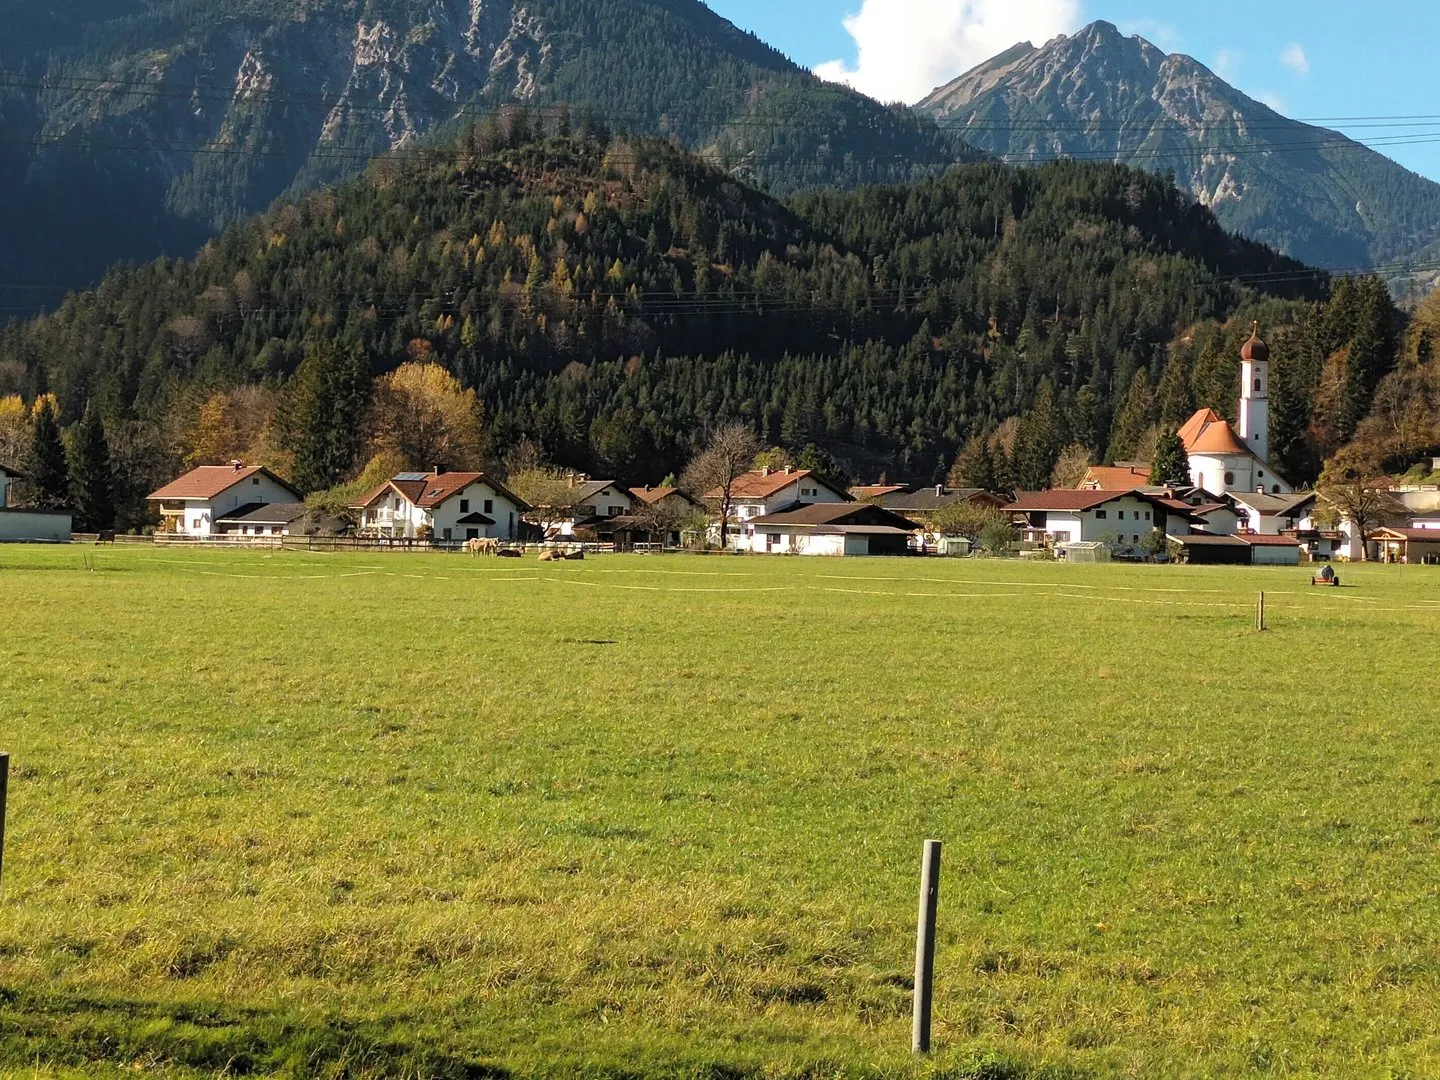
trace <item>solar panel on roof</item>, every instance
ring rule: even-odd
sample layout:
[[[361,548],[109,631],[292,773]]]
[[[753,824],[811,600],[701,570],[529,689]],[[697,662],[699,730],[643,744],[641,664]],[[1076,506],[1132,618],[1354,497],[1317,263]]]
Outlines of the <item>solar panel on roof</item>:
[[[399,481],[423,481],[429,478],[430,473],[420,472],[407,472],[396,475],[395,479]]]

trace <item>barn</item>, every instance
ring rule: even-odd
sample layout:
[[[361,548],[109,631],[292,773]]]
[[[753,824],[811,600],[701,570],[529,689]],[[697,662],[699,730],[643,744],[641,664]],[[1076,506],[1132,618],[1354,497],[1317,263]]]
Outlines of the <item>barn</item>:
[[[816,503],[797,506],[754,519],[741,539],[742,549],[758,553],[838,556],[905,555],[910,551],[910,538],[921,529],[917,523],[876,505],[865,503]]]

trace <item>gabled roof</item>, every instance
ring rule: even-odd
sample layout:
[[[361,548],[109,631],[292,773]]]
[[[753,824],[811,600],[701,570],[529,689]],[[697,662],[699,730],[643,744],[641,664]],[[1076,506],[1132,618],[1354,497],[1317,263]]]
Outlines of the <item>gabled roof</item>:
[[[1253,534],[1239,534],[1238,539],[1251,546],[1296,547],[1301,546],[1299,540],[1293,537],[1279,535]]]
[[[1372,531],[1368,537],[1372,539],[1401,540],[1409,542],[1419,542],[1440,544],[1440,530],[1435,529],[1384,527]]]
[[[442,473],[406,473],[391,479],[364,494],[349,509],[366,509],[389,491],[394,491],[412,504],[423,509],[434,509],[456,496],[474,483],[484,483],[497,493],[513,502],[521,512],[530,509],[526,503],[484,472],[449,471]]]
[[[1177,515],[1194,517],[1194,508],[1180,501],[1151,494],[1135,488],[1124,490],[1094,491],[1061,489],[1039,492],[1018,492],[1014,502],[1003,509],[1016,513],[1046,512],[1073,513],[1089,511],[1123,498],[1134,498]]]
[[[12,478],[17,479],[29,479],[28,474],[16,467],[0,462],[0,471]]]
[[[765,470],[750,470],[738,477],[732,487],[732,500],[766,499],[799,480],[807,480],[825,487],[846,500],[852,498],[849,494],[839,490],[811,470],[799,469],[783,469]],[[720,499],[721,493],[718,488],[705,495],[706,499]]]
[[[223,466],[199,466],[147,496],[147,500],[198,499],[212,499],[234,486],[259,474],[266,476],[299,498],[300,492],[265,467],[234,464]]]
[[[754,526],[785,526],[807,528],[834,527],[886,527],[912,532],[921,528],[918,524],[896,513],[871,503],[844,503],[800,504],[755,519],[750,523]]]
[[[1274,495],[1263,493],[1237,492],[1229,494],[1233,500],[1265,516],[1282,516],[1291,515],[1315,502],[1317,497],[1315,492]]]
[[[630,491],[624,486],[613,480],[600,480],[596,481],[578,481],[569,490],[570,500],[568,505],[579,505],[596,496],[608,488],[613,488],[622,495],[629,495]]]

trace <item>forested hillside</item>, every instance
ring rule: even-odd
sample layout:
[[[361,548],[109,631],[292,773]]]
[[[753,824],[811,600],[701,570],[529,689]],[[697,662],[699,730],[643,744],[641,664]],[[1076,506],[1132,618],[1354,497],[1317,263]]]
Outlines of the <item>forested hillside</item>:
[[[1383,289],[1347,286],[1324,314],[1315,306],[1329,286],[1294,262],[1230,235],[1162,178],[1118,166],[1061,164],[1020,171],[986,163],[955,168],[943,178],[779,201],[664,143],[591,131],[539,131],[519,116],[475,128],[446,149],[376,162],[360,180],[277,207],[227,231],[193,258],[118,271],[50,316],[14,325],[0,335],[0,394],[55,395],[62,424],[75,424],[90,403],[104,416],[122,472],[161,474],[205,453],[268,457],[317,484],[342,481],[365,465],[357,433],[371,379],[407,361],[438,362],[479,393],[492,460],[527,438],[557,463],[649,482],[681,467],[707,426],[740,419],[780,446],[819,445],[856,470],[927,480],[942,476],[967,438],[992,435],[1013,455],[1017,416],[1026,462],[1015,482],[1046,483],[1061,448],[1079,442],[1098,458],[1133,455],[1199,403],[1234,412],[1242,323],[1261,317],[1277,352],[1277,444],[1299,463],[1354,428],[1375,381],[1316,398],[1321,373],[1312,362],[1350,344],[1361,308],[1395,318]],[[336,429],[323,469],[303,458],[316,429]],[[198,431],[205,406],[233,430],[220,444]]]
[[[508,104],[599,110],[615,127],[676,137],[737,174],[790,192],[803,185],[906,179],[978,155],[929,120],[820,81],[694,0],[374,0],[359,6],[349,0],[64,0],[49,4],[7,3],[0,49],[0,137],[8,148],[0,167],[0,307],[29,311],[58,301],[67,286],[90,285],[115,261],[189,254],[223,225],[264,209],[277,197],[356,173],[379,152],[412,148]]]

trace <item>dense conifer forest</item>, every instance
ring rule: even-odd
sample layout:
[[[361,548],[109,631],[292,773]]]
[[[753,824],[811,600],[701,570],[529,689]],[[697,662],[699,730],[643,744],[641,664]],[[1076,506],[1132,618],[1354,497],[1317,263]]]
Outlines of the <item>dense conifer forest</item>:
[[[317,486],[351,478],[367,464],[361,428],[371,381],[407,362],[438,363],[479,396],[489,460],[524,442],[558,464],[645,483],[680,470],[707,429],[738,419],[778,446],[819,448],[856,476],[941,480],[969,440],[986,440],[1007,462],[994,482],[1043,487],[1066,447],[1083,446],[1095,461],[1140,456],[1199,404],[1235,413],[1239,344],[1259,318],[1275,351],[1275,448],[1296,481],[1313,479],[1324,456],[1354,433],[1395,357],[1399,318],[1379,281],[1330,281],[1267,249],[1232,236],[1164,179],[1125,167],[1069,162],[1025,170],[975,163],[912,184],[804,194],[784,203],[664,141],[615,136],[591,119],[539,118],[517,109],[427,153],[379,159],[360,179],[276,207],[227,231],[192,258],[118,270],[48,316],[13,324],[0,335],[0,396],[12,395],[11,413],[52,394],[62,426],[77,425],[89,407],[104,419],[125,501],[181,464],[230,453],[266,456]],[[326,465],[313,462],[318,430]]]

